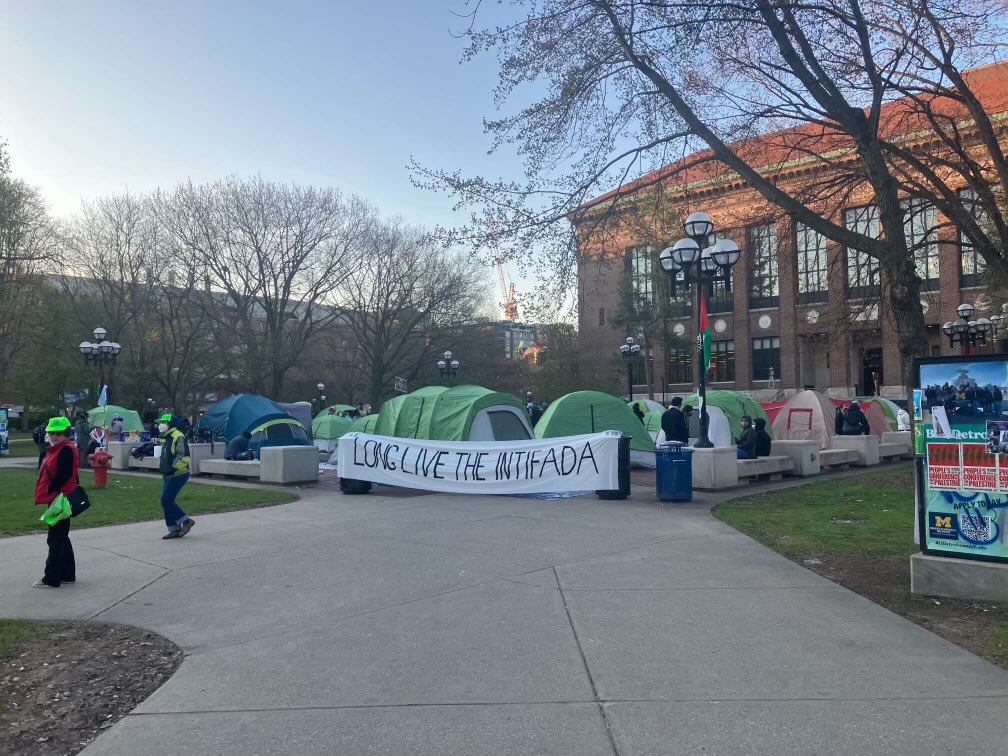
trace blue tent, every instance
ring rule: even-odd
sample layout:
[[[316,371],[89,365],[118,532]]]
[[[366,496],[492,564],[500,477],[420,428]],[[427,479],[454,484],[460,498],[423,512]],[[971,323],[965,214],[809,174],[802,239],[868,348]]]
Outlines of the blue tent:
[[[226,442],[247,431],[255,436],[271,428],[277,428],[277,439],[283,438],[283,443],[298,445],[302,443],[307,444],[307,435],[300,423],[288,414],[280,405],[265,397],[249,394],[238,394],[217,402],[204,413],[197,424],[197,429],[210,431],[215,440]],[[268,440],[274,434],[266,434],[266,437],[252,438],[259,445],[269,445]],[[280,428],[293,425],[298,428]]]

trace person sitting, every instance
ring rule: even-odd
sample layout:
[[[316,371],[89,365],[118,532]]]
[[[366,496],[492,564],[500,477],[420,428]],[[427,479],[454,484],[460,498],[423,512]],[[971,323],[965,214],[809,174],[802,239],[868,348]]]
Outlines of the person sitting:
[[[846,413],[843,429],[843,435],[869,435],[870,431],[869,424],[866,417],[863,412],[858,401],[854,400],[851,404]]]
[[[752,428],[752,418],[747,415],[742,415],[741,420],[742,433],[736,441],[738,459],[755,459],[757,438],[755,432]]]
[[[771,451],[771,439],[769,435],[766,431],[766,420],[762,418],[756,418],[754,422],[756,441],[755,447],[756,457],[766,457],[770,455]]]
[[[845,420],[845,415],[842,407],[837,406],[835,411],[834,430],[835,435],[843,435],[844,431],[843,429]]]
[[[225,454],[225,460],[234,460],[239,458],[239,455],[243,455],[248,451],[251,434],[246,430],[239,435],[231,439],[228,443]]]

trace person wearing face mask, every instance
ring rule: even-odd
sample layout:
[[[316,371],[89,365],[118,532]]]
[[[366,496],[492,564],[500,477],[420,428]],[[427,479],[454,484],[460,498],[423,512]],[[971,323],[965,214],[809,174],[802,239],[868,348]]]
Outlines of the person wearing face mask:
[[[179,419],[170,413],[166,413],[158,419],[158,429],[162,445],[159,469],[163,477],[163,488],[160,502],[163,510],[168,531],[161,539],[181,538],[189,532],[195,523],[181,508],[176,501],[178,494],[189,479],[189,450],[185,435],[178,429]]]
[[[742,429],[742,432],[737,441],[737,459],[756,459],[756,451],[757,437],[752,427],[752,418],[747,415],[743,415],[740,420]]]

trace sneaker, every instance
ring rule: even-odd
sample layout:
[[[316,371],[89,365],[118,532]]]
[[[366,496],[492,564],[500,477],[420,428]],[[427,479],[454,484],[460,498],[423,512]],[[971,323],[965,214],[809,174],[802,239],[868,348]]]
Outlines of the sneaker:
[[[187,535],[192,528],[194,526],[195,522],[192,518],[188,518],[182,523],[181,528],[180,537]]]
[[[170,539],[179,538],[182,536],[181,530],[170,530],[167,534],[162,536],[162,540],[166,540]]]
[[[49,585],[51,584],[46,583],[42,580],[37,580],[33,585],[33,587],[38,588],[57,588],[60,586]]]
[[[72,585],[76,583],[76,579],[72,579],[63,579],[60,584],[68,584]]]

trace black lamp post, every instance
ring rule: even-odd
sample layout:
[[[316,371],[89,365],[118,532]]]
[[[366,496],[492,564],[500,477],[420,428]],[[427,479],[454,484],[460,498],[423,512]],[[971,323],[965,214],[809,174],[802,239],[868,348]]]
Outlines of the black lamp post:
[[[445,351],[443,355],[443,359],[437,362],[437,366],[442,382],[447,375],[447,383],[450,388],[456,375],[460,367],[460,362],[453,358],[453,353],[450,351]]]
[[[957,309],[957,319],[943,324],[942,329],[949,339],[950,347],[954,347],[957,343],[961,345],[963,353],[968,354],[973,346],[986,343],[986,336],[989,332],[993,334],[1003,318],[995,314],[991,319],[981,318],[974,320],[970,319],[974,313],[974,307],[967,303],[961,303]]]
[[[618,348],[623,358],[627,368],[628,401],[633,401],[632,378],[632,371],[633,361],[641,351],[641,346],[635,342],[633,337],[628,336],[624,344]]]
[[[722,276],[726,291],[730,291],[731,269],[740,259],[740,250],[736,243],[726,238],[708,245],[715,226],[710,216],[702,212],[693,212],[688,215],[683,225],[687,236],[661,252],[659,261],[668,279],[670,292],[674,293],[682,273],[682,285],[696,284],[697,322],[697,370],[701,428],[696,448],[709,448],[714,447],[708,436],[709,417],[706,404],[706,371],[703,362],[703,325],[699,319],[706,315],[705,292],[713,289],[714,281]]]
[[[1008,330],[1008,303],[1003,303],[1001,309],[1003,314],[995,314],[990,317],[992,337],[996,343],[1000,341],[1000,352],[1008,352],[1008,339],[1003,338],[1004,332]],[[998,338],[1001,333],[1002,338]]]
[[[80,343],[79,350],[84,357],[86,365],[94,363],[98,371],[99,393],[102,386],[106,385],[104,370],[106,365],[112,366],[116,364],[116,359],[122,348],[118,342],[107,340],[107,330],[98,325],[93,332],[94,342],[84,341]],[[109,399],[107,388],[106,400]]]
[[[318,403],[319,401],[318,411],[321,412],[325,405],[326,397],[324,394],[325,386],[321,381],[316,386],[319,396]]]

